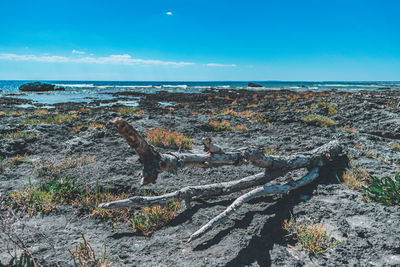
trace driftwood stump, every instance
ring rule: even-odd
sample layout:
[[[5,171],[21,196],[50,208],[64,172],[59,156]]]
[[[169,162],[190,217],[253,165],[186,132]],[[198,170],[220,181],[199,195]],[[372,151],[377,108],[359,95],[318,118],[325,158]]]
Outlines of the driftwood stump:
[[[174,171],[180,168],[191,167],[211,168],[226,165],[238,165],[251,164],[266,170],[263,172],[234,181],[195,186],[188,186],[174,192],[159,196],[148,197],[142,196],[136,196],[123,200],[100,204],[100,208],[111,209],[116,209],[135,206],[145,206],[164,205],[175,199],[185,200],[189,208],[191,200],[229,194],[255,186],[261,186],[239,197],[223,212],[214,218],[190,236],[188,242],[199,237],[225,219],[244,203],[256,197],[278,194],[284,194],[308,184],[319,177],[319,168],[325,165],[333,158],[341,154],[342,150],[338,141],[332,141],[311,151],[287,156],[267,156],[259,149],[243,148],[236,151],[226,152],[221,148],[213,143],[210,138],[202,138],[206,153],[202,154],[184,153],[174,153],[160,154],[128,123],[120,118],[116,118],[113,122],[120,134],[139,156],[139,160],[143,165],[141,185],[146,185],[150,183],[156,183],[159,174],[166,171]],[[265,186],[266,183],[293,170],[307,167],[308,174],[301,178],[282,185]]]

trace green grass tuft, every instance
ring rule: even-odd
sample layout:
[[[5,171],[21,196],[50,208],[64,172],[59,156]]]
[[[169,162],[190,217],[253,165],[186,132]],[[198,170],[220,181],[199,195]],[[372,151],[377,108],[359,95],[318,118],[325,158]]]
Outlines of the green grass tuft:
[[[381,179],[374,176],[370,176],[371,183],[363,187],[364,195],[369,199],[376,201],[385,205],[400,205],[400,172],[395,175],[394,179],[389,177],[385,177]]]

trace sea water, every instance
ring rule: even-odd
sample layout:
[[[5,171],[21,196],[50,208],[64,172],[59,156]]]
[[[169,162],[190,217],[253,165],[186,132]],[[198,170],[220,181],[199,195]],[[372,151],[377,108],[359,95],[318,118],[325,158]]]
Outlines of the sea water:
[[[90,102],[94,100],[110,100],[114,98],[113,93],[120,92],[136,92],[153,94],[161,91],[165,91],[175,93],[202,93],[206,90],[211,88],[221,90],[238,90],[242,89],[255,90],[281,90],[304,91],[325,91],[332,90],[353,92],[363,90],[380,90],[385,89],[400,90],[400,82],[387,82],[383,81],[375,82],[305,82],[261,81],[255,82],[263,87],[248,87],[248,81],[236,82],[229,81],[191,82],[173,81],[175,82],[157,81],[153,82],[149,81],[51,81],[41,81],[43,82],[53,84],[59,87],[64,87],[66,91],[36,92],[23,92],[19,91],[19,86],[25,83],[35,81],[18,81],[0,80],[0,97],[6,96],[31,100],[35,103],[46,104],[53,104],[69,102]],[[136,103],[135,98],[132,96],[132,101],[126,101],[128,105]]]

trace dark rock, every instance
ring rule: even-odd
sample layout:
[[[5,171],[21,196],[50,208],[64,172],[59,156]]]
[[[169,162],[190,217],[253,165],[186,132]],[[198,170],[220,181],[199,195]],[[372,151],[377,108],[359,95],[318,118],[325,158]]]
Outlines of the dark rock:
[[[21,91],[39,92],[48,91],[53,91],[55,90],[55,86],[50,84],[47,84],[39,82],[35,82],[33,83],[27,83],[20,86],[19,89]]]
[[[260,85],[255,83],[248,83],[248,87],[264,87]]]
[[[53,90],[58,91],[63,91],[67,90],[63,87],[55,87],[55,89]]]

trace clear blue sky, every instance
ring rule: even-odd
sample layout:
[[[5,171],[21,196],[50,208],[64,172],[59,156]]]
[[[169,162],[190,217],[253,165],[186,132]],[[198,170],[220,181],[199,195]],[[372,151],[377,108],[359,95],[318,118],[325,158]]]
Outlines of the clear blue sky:
[[[376,0],[290,0],[261,1],[247,0],[156,1],[150,0],[84,0],[20,0],[16,1],[0,1],[0,79],[38,79],[97,80],[295,80],[400,80],[400,0]]]

